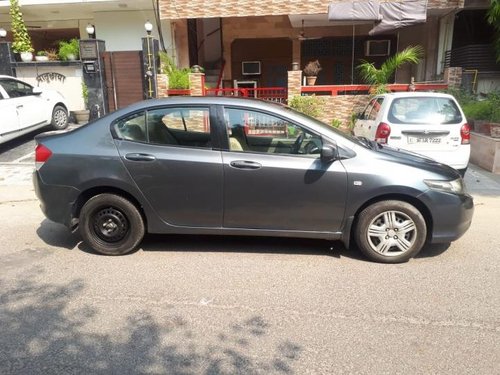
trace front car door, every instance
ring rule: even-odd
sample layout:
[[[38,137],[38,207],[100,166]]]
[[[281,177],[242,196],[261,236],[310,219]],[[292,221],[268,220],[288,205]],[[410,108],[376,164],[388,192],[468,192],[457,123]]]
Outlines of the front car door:
[[[9,98],[0,81],[0,112],[1,116],[0,127],[0,140],[11,137],[11,135],[19,130],[19,121],[17,112],[16,107],[16,103]]]
[[[224,169],[224,227],[267,230],[311,232],[335,232],[340,230],[344,214],[347,189],[347,174],[340,161],[325,163],[320,160],[320,150],[324,142],[321,136],[303,126],[276,115],[253,109],[225,107],[220,109],[219,119],[226,124],[227,150],[222,153]]]
[[[135,182],[151,205],[156,211],[163,221],[171,225],[187,227],[205,227],[210,228],[222,226],[222,206],[223,174],[221,152],[212,148],[217,139],[211,132],[211,110],[209,106],[166,106],[136,113],[113,123],[113,130],[120,155],[125,165]]]
[[[19,122],[19,130],[30,128],[47,124],[47,110],[48,106],[47,99],[43,98],[41,94],[35,95],[33,92],[33,87],[26,83],[10,78],[0,78],[0,83],[7,93],[10,99],[15,106],[18,114]]]

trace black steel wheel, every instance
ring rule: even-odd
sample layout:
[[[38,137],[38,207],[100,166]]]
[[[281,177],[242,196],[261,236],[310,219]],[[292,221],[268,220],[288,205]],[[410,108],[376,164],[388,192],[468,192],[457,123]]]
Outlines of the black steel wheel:
[[[145,232],[145,228],[144,221],[137,207],[128,200],[118,195],[105,193],[93,197],[87,201],[81,210],[79,228],[84,241],[96,251],[102,254],[109,255],[121,255],[126,254],[134,250],[140,244]]]
[[[56,130],[61,130],[65,129],[68,125],[68,114],[67,110],[63,107],[59,105],[56,105],[53,111],[51,123],[52,127]]]
[[[419,210],[412,205],[406,202],[393,200],[387,201],[380,201],[364,209],[359,215],[354,234],[355,239],[360,249],[369,259],[383,263],[401,263],[407,261],[418,253],[422,248],[426,240],[427,232],[425,220]]]

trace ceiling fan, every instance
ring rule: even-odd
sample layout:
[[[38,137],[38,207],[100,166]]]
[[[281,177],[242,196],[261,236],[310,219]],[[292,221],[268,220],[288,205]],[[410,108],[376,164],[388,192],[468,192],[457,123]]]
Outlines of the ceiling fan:
[[[314,40],[322,38],[320,37],[307,37],[305,33],[305,25],[304,27],[305,22],[303,18],[302,20],[302,25],[301,30],[298,35],[297,39],[301,41],[308,40]]]

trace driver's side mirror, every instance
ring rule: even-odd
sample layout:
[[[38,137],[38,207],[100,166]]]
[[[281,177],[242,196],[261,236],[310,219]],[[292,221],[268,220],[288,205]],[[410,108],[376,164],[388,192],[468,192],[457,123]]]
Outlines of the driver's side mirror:
[[[41,95],[43,91],[42,89],[38,87],[34,87],[32,90],[32,94],[35,95]]]
[[[329,144],[325,144],[324,146],[323,144],[320,154],[320,160],[325,163],[330,163],[337,159],[337,149],[336,147]]]

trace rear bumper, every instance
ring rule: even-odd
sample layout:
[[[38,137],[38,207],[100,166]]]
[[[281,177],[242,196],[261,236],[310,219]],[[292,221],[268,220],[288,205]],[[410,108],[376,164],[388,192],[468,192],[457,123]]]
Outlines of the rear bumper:
[[[469,228],[471,224],[474,210],[473,198],[469,194],[458,195],[430,190],[419,197],[430,209],[433,223],[429,239],[429,243],[448,243],[461,237]]]
[[[38,171],[35,170],[32,176],[35,192],[40,202],[40,207],[45,216],[50,220],[64,225],[71,229],[71,223],[73,216],[73,209],[80,192],[76,189],[68,186],[50,185],[44,183]]]

